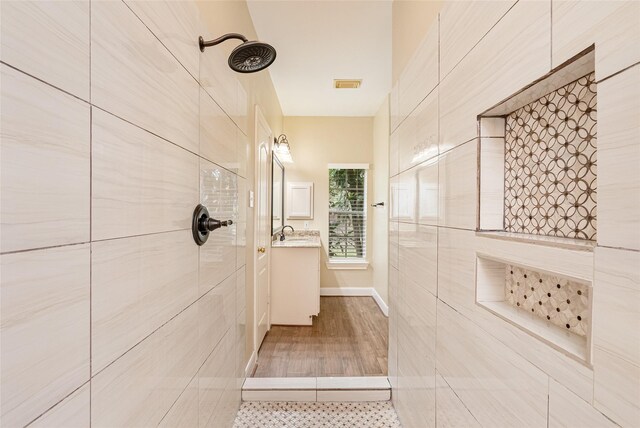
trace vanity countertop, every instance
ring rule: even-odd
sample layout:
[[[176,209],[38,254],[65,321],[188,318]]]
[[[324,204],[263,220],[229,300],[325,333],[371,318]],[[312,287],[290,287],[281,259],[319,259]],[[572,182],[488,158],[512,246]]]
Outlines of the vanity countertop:
[[[279,240],[280,235],[279,233],[275,235],[272,241],[272,248],[321,248],[320,233],[316,230],[307,230],[291,232],[287,230],[285,233],[286,240],[282,241]]]

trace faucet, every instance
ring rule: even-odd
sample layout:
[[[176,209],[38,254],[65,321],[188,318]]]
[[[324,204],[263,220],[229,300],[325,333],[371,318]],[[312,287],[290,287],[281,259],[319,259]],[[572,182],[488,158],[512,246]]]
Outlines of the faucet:
[[[296,231],[294,229],[293,227],[289,225],[285,225],[281,230],[280,237],[280,241],[284,241],[285,239],[285,235],[284,231],[286,227],[291,228],[292,233]]]

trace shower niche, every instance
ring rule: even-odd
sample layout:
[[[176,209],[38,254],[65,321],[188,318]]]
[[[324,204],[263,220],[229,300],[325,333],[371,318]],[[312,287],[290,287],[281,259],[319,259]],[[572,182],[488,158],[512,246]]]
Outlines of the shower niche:
[[[479,115],[479,173],[478,237],[519,242],[523,251],[528,251],[527,243],[538,248],[537,252],[544,261],[544,248],[553,247],[554,254],[582,252],[592,253],[597,239],[597,89],[594,70],[595,56],[593,46],[517,93]],[[555,263],[536,262],[532,265],[522,264],[523,257],[494,258],[490,249],[484,253],[477,252],[476,303],[491,312],[584,364],[590,365],[591,306],[592,282],[581,277],[566,274],[581,269],[568,266],[566,270]],[[574,259],[567,256],[567,263]]]
[[[594,71],[594,50],[590,51],[548,75],[479,116],[480,144],[480,181],[479,230],[587,241],[595,241],[597,233],[596,221],[597,195],[597,95]]]
[[[493,257],[487,254],[478,253],[476,263],[476,297],[478,305],[583,364],[591,365],[591,321],[592,283],[583,279],[545,270],[541,268],[517,264],[512,261]]]

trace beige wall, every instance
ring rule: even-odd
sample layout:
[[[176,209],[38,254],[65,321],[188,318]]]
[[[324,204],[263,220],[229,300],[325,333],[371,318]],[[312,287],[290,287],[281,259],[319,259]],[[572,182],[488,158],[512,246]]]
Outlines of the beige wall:
[[[323,245],[321,273],[321,287],[373,287],[373,272],[371,266],[366,270],[328,270],[325,264],[327,260],[328,224],[328,163],[366,163],[373,167],[373,118],[367,117],[284,117],[284,130],[290,143],[294,164],[285,164],[285,182],[308,181],[314,182],[314,219],[309,221],[309,228],[320,230]],[[367,258],[371,256],[372,233],[370,223],[367,232]],[[297,229],[303,229],[304,220],[285,220],[285,224],[290,224]],[[372,171],[368,172],[368,197],[371,202],[372,182]],[[371,221],[371,207],[368,211],[368,220]]]
[[[388,233],[389,193],[389,100],[387,96],[381,105],[373,120],[373,168],[371,172],[373,179],[373,189],[371,203],[384,202],[384,207],[373,208],[370,222],[372,233],[373,246],[371,259],[373,274],[374,288],[388,306]]]
[[[391,133],[391,185],[397,196],[390,225],[390,335],[389,370],[394,403],[404,427],[449,426],[453,418],[459,426],[560,426],[635,427],[640,419],[640,401],[628,397],[640,395],[640,351],[634,344],[640,343],[640,329],[623,327],[639,320],[640,294],[640,197],[640,184],[637,168],[640,163],[640,52],[636,47],[640,34],[638,2],[547,1],[450,1],[441,9],[438,27],[432,27],[400,78],[398,100],[390,109],[399,126]],[[495,194],[479,187],[480,168],[488,168],[477,156],[491,146],[479,140],[478,115],[535,81],[594,43],[597,87],[597,239],[595,250],[577,251],[554,244],[488,238],[477,235],[479,204]],[[517,325],[529,317],[516,308],[506,321],[475,303],[485,277],[477,260],[480,253],[511,263],[535,268],[541,272],[580,278],[593,284],[593,312],[585,316],[591,323],[591,342],[582,341],[579,350],[592,351],[590,365],[570,356],[566,342],[560,351]],[[403,30],[421,32],[424,26],[417,22]],[[489,130],[491,137],[499,136],[503,128]],[[561,304],[575,304],[574,298],[560,300]],[[567,329],[555,330],[562,337]]]
[[[392,6],[392,83],[395,83],[403,70],[434,21],[436,20],[443,3],[443,1],[431,0],[394,0]]]
[[[245,193],[239,195],[239,202],[248,202],[248,190],[255,190],[255,106],[259,105],[275,137],[281,133],[283,117],[280,105],[268,71],[264,71],[255,74],[237,75],[247,93],[248,98],[247,117],[248,166]],[[257,36],[245,1],[236,1],[198,1],[202,18],[213,37],[230,32],[239,32],[243,34],[250,40],[256,40]],[[254,209],[247,206],[246,237],[246,322],[247,329],[245,362],[250,358],[255,346],[253,342],[254,328],[254,233]],[[227,56],[238,44],[234,41],[229,41],[216,47],[224,51]]]

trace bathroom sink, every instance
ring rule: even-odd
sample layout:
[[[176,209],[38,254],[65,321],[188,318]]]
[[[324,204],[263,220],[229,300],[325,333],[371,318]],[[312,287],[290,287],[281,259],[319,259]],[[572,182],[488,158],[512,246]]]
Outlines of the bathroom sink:
[[[308,233],[302,232],[304,233],[287,234],[285,240],[280,240],[280,236],[275,237],[274,241],[272,243],[272,247],[289,248],[304,248],[321,247],[319,233]]]

